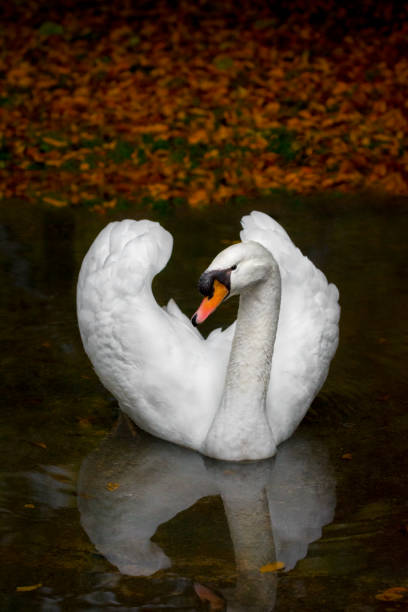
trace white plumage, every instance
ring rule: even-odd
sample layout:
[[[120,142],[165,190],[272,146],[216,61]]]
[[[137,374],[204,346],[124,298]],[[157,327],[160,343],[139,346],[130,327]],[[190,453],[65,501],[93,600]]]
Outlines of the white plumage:
[[[229,267],[237,256],[248,257],[249,245],[254,242],[263,246],[274,257],[267,256],[278,264],[281,278],[281,302],[269,380],[269,369],[266,375],[267,393],[260,393],[260,412],[266,415],[271,443],[263,445],[254,422],[257,412],[248,398],[240,408],[244,418],[234,420],[233,415],[221,429],[222,437],[213,449],[209,434],[215,419],[220,421],[235,324],[224,331],[216,330],[205,340],[172,300],[164,309],[156,303],[151,288],[152,279],[167,263],[172,251],[172,236],[156,222],[128,220],[109,224],[97,237],[84,259],[78,280],[77,303],[79,326],[84,347],[102,383],[118,400],[121,408],[140,427],[159,437],[222,459],[259,459],[274,453],[277,445],[293,433],[326,378],[330,362],[337,348],[339,315],[338,290],[293,244],[283,228],[266,214],[254,212],[242,219],[241,246],[233,245],[216,257],[216,267],[223,263]],[[231,274],[231,293],[240,272],[240,265]],[[252,336],[245,339],[249,347],[247,359],[251,359]],[[252,418],[246,428],[245,415]],[[240,424],[241,432],[234,431]]]

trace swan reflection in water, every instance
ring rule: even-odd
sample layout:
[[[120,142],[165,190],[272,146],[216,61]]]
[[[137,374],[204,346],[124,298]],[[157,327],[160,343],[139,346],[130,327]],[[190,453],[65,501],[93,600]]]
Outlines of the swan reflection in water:
[[[277,583],[276,573],[259,571],[264,565],[279,561],[284,562],[286,571],[292,569],[298,561],[306,556],[309,544],[321,537],[322,527],[332,521],[335,507],[335,483],[325,449],[318,441],[309,440],[301,431],[281,446],[276,457],[262,461],[237,464],[209,459],[196,452],[159,440],[141,432],[132,437],[125,417],[121,417],[112,435],[84,460],[79,475],[79,506],[82,526],[97,549],[123,574],[133,576],[150,576],[159,570],[171,567],[172,562],[162,549],[151,540],[157,528],[204,497],[219,495],[223,503],[235,555],[236,569],[236,588],[221,590],[227,610],[270,611],[274,607]]]

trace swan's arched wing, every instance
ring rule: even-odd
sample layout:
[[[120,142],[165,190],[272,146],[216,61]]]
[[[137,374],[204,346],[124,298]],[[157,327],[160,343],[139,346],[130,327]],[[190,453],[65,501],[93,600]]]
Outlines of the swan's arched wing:
[[[118,400],[123,410],[142,428],[158,436],[183,445],[199,449],[209,428],[217,403],[213,396],[220,392],[215,381],[221,380],[215,348],[205,341],[172,300],[164,309],[157,304],[151,290],[152,278],[166,265],[171,253],[173,241],[171,235],[158,224],[147,220],[139,221],[127,220],[109,224],[94,241],[84,259],[78,280],[77,303],[79,325],[84,346],[100,379]]]
[[[157,224],[147,220],[139,221],[124,220],[126,221],[110,223],[102,230],[91,246],[82,263],[77,286],[77,311],[82,340],[86,346],[95,330],[95,315],[103,312],[110,313],[126,305],[126,299],[147,299],[151,293],[151,283],[154,276],[166,265],[171,254],[173,241],[171,235]]]
[[[272,365],[271,378],[267,402],[270,421],[277,436],[277,443],[291,434],[295,429],[326,378],[330,362],[336,350],[338,342],[338,323],[340,312],[337,286],[328,283],[324,274],[313,265],[292,242],[283,228],[269,216],[260,212],[255,211],[242,219],[242,227],[241,238],[243,242],[251,240],[259,242],[272,253],[279,266],[282,280],[282,294],[278,328]]]

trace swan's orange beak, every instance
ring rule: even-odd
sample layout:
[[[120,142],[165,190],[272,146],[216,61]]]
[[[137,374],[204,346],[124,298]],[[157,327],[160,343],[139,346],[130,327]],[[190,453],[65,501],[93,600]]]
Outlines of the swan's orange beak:
[[[205,297],[202,302],[198,309],[192,318],[192,322],[194,326],[196,326],[204,321],[219,305],[225,298],[228,295],[229,291],[225,285],[216,279],[214,279],[213,286],[213,294],[211,298]]]

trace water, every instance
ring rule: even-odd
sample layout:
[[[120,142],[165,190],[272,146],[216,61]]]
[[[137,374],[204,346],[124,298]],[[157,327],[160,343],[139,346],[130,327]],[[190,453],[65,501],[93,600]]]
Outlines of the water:
[[[168,216],[153,215],[176,237],[173,258],[153,286],[160,303],[174,297],[184,312],[192,315],[201,299],[196,289],[197,279],[216,253],[238,237],[239,218],[254,207],[274,215],[296,243],[341,290],[341,341],[326,384],[295,436],[282,446],[274,459],[244,466],[217,462],[142,434],[134,436],[125,422],[119,421],[116,403],[98,382],[82,349],[75,320],[75,282],[82,257],[99,230],[111,219],[142,216],[137,209],[100,217],[83,211],[39,209],[18,201],[3,205],[1,237],[2,331],[3,408],[0,428],[3,478],[1,486],[2,610],[192,610],[314,611],[323,610],[357,612],[402,609],[408,605],[408,591],[393,592],[405,599],[383,602],[375,596],[393,587],[408,587],[407,445],[408,421],[406,385],[407,341],[407,218],[404,201],[351,197],[295,199],[285,196],[243,207],[224,207],[202,212],[180,209]],[[203,331],[231,322],[237,305],[231,299],[210,318]],[[267,571],[278,561],[286,566],[277,572]]]

